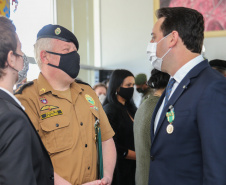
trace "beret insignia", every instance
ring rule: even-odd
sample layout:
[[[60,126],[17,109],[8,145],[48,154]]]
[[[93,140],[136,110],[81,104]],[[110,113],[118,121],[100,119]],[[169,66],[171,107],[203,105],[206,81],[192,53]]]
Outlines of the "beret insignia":
[[[55,34],[58,35],[61,33],[61,29],[59,27],[55,29]]]

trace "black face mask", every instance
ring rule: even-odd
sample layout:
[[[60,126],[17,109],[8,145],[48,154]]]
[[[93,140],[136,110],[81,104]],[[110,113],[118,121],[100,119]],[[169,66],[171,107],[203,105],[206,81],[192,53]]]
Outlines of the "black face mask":
[[[60,55],[61,56],[59,64],[59,66],[56,66],[52,64],[48,63],[48,65],[56,68],[60,69],[66,73],[72,78],[75,79],[78,75],[80,68],[80,58],[79,54],[75,51],[65,54],[56,53],[48,51],[45,52],[56,55]]]
[[[134,88],[133,87],[129,88],[126,88],[120,87],[120,89],[118,93],[118,95],[119,95],[127,101],[129,101],[132,97],[134,92]]]
[[[136,90],[140,93],[144,93],[144,90],[141,88],[137,88]]]

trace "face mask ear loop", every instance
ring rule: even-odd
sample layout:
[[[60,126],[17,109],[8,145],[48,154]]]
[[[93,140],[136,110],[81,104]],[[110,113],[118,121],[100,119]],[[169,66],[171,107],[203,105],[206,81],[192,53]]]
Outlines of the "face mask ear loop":
[[[167,55],[172,48],[171,48],[160,58],[162,59]],[[162,40],[169,36],[171,33],[169,33],[169,34],[162,38],[157,44]]]
[[[172,48],[171,48],[160,58],[162,59],[167,55]]]
[[[61,56],[62,54],[57,53],[49,51],[45,51],[48,53]],[[50,63],[46,64],[52,67],[54,67],[59,69],[59,66],[56,66]]]
[[[47,65],[51,66],[52,67],[58,68],[59,70],[59,66],[56,66],[52,64],[48,63]]]
[[[61,56],[62,55],[64,54],[62,54],[49,51],[45,51],[48,53]]]
[[[162,40],[166,38],[166,36],[164,37],[159,41],[158,40],[157,44],[161,42]]]
[[[18,72],[20,71],[16,69],[9,64],[7,60],[7,62],[8,66],[17,72]]]
[[[167,34],[165,37],[164,37],[158,42],[157,43],[157,44],[170,35],[172,33]]]

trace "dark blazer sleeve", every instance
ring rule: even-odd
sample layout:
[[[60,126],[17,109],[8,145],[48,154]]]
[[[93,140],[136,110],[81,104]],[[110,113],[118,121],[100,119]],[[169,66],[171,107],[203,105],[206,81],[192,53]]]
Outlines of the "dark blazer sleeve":
[[[218,185],[222,185],[226,183],[226,139],[226,81],[212,82],[205,90],[198,106],[197,116],[201,142],[202,147],[203,163],[203,185],[211,185],[213,184]]]
[[[113,137],[116,147],[117,155],[118,158],[125,158],[128,153],[128,148],[125,147],[120,144],[120,140],[121,142],[123,138],[123,133],[120,132],[120,124],[122,117],[120,117],[121,113],[119,108],[113,104],[109,103],[103,107],[106,114],[113,129],[115,133],[115,135]]]
[[[25,117],[19,112],[12,112],[8,111],[0,114],[0,184],[9,185],[36,185],[36,181],[34,172],[32,164],[31,143],[31,133],[27,125],[27,121]]]

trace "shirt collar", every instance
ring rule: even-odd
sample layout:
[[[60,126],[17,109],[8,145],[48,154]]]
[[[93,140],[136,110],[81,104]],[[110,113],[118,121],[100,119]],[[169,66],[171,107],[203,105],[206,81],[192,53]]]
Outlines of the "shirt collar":
[[[25,109],[22,105],[20,101],[11,93],[7,90],[1,87],[0,88],[0,89],[6,93],[14,99],[14,102],[15,100],[17,104],[24,110],[25,110]]]
[[[186,75],[187,75],[189,71],[205,59],[201,56],[203,55],[200,55],[196,57],[191,60],[184,65],[177,71],[173,77],[176,81],[178,83],[180,83]]]

